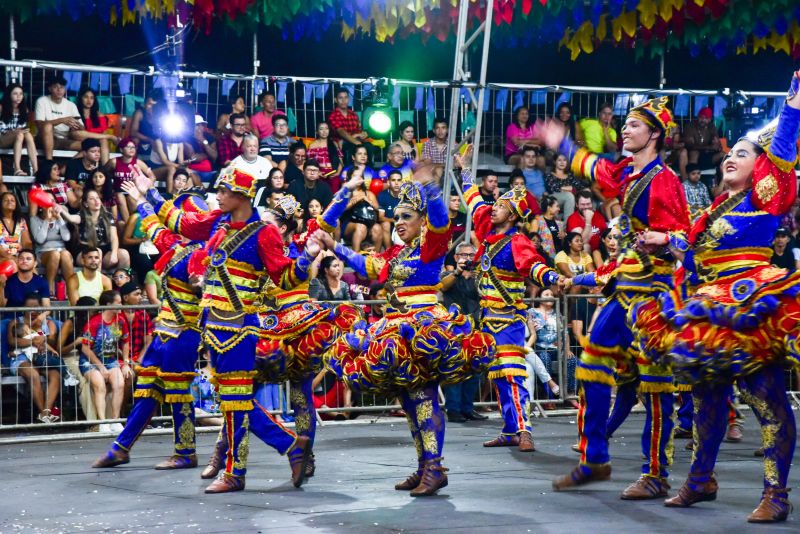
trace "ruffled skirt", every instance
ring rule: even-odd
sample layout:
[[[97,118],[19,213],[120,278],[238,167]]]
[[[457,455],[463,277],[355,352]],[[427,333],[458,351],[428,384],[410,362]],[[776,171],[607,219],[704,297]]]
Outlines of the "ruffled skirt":
[[[325,355],[325,364],[355,392],[370,392],[392,395],[404,390],[417,390],[431,383],[454,384],[486,370],[495,356],[496,348],[492,337],[475,329],[470,318],[462,314],[455,305],[448,310],[439,304],[401,313],[390,313],[372,326],[362,322],[355,325],[352,332],[341,336]]]
[[[256,366],[257,374],[254,381],[273,383],[289,380],[298,381],[313,373],[319,372],[323,366],[323,354],[331,348],[336,340],[351,329],[356,322],[362,319],[362,313],[358,307],[346,303],[335,305],[308,301],[291,305],[279,311],[259,314],[261,338],[257,344],[256,355]]]
[[[793,273],[773,267],[761,266],[732,277],[700,286],[693,296],[683,297],[680,288],[664,294],[661,299],[639,310],[636,323],[640,345],[645,354],[656,361],[668,358],[678,379],[692,384],[703,381],[730,380],[756,372],[765,366],[773,364],[800,365],[798,331],[800,327],[800,272]]]

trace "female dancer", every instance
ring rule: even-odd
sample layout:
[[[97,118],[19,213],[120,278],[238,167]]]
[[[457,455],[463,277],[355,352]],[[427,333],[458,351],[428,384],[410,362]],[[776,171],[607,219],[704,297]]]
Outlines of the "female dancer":
[[[797,326],[800,319],[800,275],[770,265],[772,240],[783,214],[790,209],[797,195],[797,180],[794,169],[797,158],[796,142],[800,128],[799,72],[795,74],[777,125],[737,141],[722,163],[723,183],[727,189],[695,222],[689,235],[690,248],[682,259],[691,283],[700,284],[693,296],[684,299],[677,289],[665,297],[660,310],[639,316],[637,327],[651,336],[643,342],[642,349],[652,353],[668,349],[676,375],[692,382],[695,407],[694,427],[695,453],[688,478],[676,496],[664,502],[668,507],[686,507],[698,502],[715,500],[718,486],[712,472],[727,425],[728,413],[727,397],[732,382],[737,379],[742,398],[751,406],[762,427],[764,454],[764,489],[760,504],[748,517],[749,522],[785,521],[790,510],[787,481],[796,441],[795,419],[786,392],[784,364],[798,364]],[[666,244],[665,235],[649,231],[643,236],[646,244]],[[681,250],[673,249],[673,255],[683,255]]]
[[[354,391],[377,391],[390,397],[399,395],[417,450],[418,468],[408,479],[394,486],[398,490],[411,490],[411,496],[428,496],[447,485],[446,469],[441,465],[445,418],[438,401],[438,384],[459,382],[484,369],[494,358],[494,345],[490,337],[474,330],[470,320],[455,308],[448,311],[437,300],[437,286],[450,240],[448,211],[439,188],[432,182],[432,168],[428,166],[415,173],[415,179],[424,178],[426,183],[404,182],[400,192],[400,201],[395,211],[397,232],[404,245],[396,245],[381,253],[363,256],[340,244],[335,243],[329,233],[319,230],[314,236],[362,276],[385,283],[388,301],[385,317],[368,327],[365,323],[358,323],[351,333],[341,337],[325,356],[325,364]],[[346,206],[349,192],[335,198],[328,210],[328,219],[337,220]]]

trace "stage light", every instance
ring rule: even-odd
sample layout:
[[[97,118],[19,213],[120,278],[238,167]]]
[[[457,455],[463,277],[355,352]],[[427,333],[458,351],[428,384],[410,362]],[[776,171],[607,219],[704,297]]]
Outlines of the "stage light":
[[[396,120],[396,113],[393,108],[386,106],[370,106],[365,109],[363,113],[363,123],[368,134],[373,138],[381,139],[386,138],[395,130]]]
[[[171,138],[180,138],[184,131],[185,127],[183,117],[180,115],[172,112],[163,116],[161,120],[161,127],[166,137]]]

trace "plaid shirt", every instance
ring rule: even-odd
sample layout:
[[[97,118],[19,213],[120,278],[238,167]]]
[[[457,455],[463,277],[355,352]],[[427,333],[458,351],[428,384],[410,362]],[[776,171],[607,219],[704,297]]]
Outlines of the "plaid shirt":
[[[694,183],[689,180],[685,180],[684,186],[687,202],[692,209],[703,209],[711,205],[712,202],[706,185],[701,182]]]
[[[72,189],[69,185],[63,182],[58,182],[55,186],[51,186],[44,184],[37,186],[38,187],[45,191],[52,193],[55,198],[55,202],[60,205],[66,205],[68,202],[68,191]]]
[[[131,349],[130,356],[133,361],[138,362],[140,353],[145,343],[145,337],[152,334],[154,329],[152,320],[149,314],[144,310],[136,310],[132,318],[129,322],[129,326]]]
[[[0,121],[0,135],[16,129],[25,128],[27,127],[27,117],[22,116],[18,113],[14,113],[11,118],[9,122]]]
[[[443,149],[440,149],[435,139],[430,139],[424,143],[422,158],[424,160],[429,160],[435,164],[446,164],[447,144],[442,145]]]
[[[241,145],[237,145],[235,141],[231,138],[230,134],[224,134],[217,142],[218,158],[217,162],[220,167],[223,167],[242,153]]]
[[[352,135],[360,133],[363,131],[358,115],[353,110],[348,108],[348,113],[346,117],[337,107],[330,115],[328,121],[335,141],[341,141],[341,138],[337,134],[338,129],[343,129],[348,133]]]

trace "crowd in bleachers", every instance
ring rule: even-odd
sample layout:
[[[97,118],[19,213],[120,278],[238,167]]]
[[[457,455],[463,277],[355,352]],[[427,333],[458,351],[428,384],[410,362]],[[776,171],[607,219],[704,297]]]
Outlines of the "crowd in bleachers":
[[[81,410],[88,419],[121,416],[133,378],[132,366],[151,340],[152,316],[142,309],[115,311],[113,305],[158,305],[162,288],[154,266],[158,253],[144,232],[135,207],[120,186],[142,173],[159,183],[165,195],[198,194],[213,204],[216,173],[226,166],[238,167],[259,178],[255,205],[262,210],[290,193],[299,201],[295,233],[300,238],[308,229],[308,222],[324,210],[341,184],[356,172],[366,179],[364,187],[353,194],[335,235],[358,251],[385,249],[400,242],[392,230],[401,181],[411,175],[415,162],[445,163],[448,144],[453,142],[446,118],[437,117],[428,126],[429,138],[415,139],[416,125],[403,121],[387,145],[372,142],[345,88],[334,91],[335,109],[314,127],[315,138],[293,137],[285,111],[277,109],[275,96],[267,90],[258,99],[259,108],[248,110],[243,95],[230,95],[230,109],[211,122],[195,112],[192,94],[170,102],[161,89],[154,89],[126,121],[124,131],[99,112],[95,92],[84,87],[70,100],[64,79],[56,76],[47,82],[47,95],[26,95],[19,84],[7,85],[0,103],[0,149],[9,149],[2,164],[14,177],[35,176],[31,189],[52,199],[53,207],[43,208],[0,183],[0,298],[4,307],[43,307],[45,311],[5,314],[2,318],[2,373],[21,377],[28,385],[35,420],[47,423],[59,420],[59,376],[67,374],[81,383]],[[518,108],[506,131],[503,158],[507,165],[478,171],[481,197],[490,205],[510,186],[525,185],[533,215],[522,227],[547,262],[568,278],[595,269],[615,255],[617,239],[610,223],[620,212],[618,201],[605,198],[582,177],[574,175],[565,157],[536,145],[534,117],[526,107]],[[558,317],[546,302],[530,310],[529,331],[530,365],[541,385],[539,398],[554,398],[562,387],[575,393],[574,364],[580,340],[592,327],[592,316],[603,295],[599,294],[570,307],[566,317]],[[684,180],[688,203],[695,212],[709,206],[720,187],[714,170],[726,150],[707,107],[685,126],[670,133],[661,156]],[[623,157],[619,119],[608,104],[600,105],[595,117],[576,117],[568,103],[561,103],[552,118],[562,122],[574,141],[605,158],[615,160]],[[355,300],[380,295],[380,290],[346,271],[335,257],[320,255],[309,294],[319,300]],[[477,244],[467,236],[461,245],[473,248],[452,251],[443,274],[460,279],[449,298],[471,313],[468,290],[473,264],[467,257]],[[800,266],[795,207],[775,241],[775,264],[794,269]],[[452,194],[449,205],[455,245],[465,230],[466,217],[458,195]],[[575,349],[559,351],[553,333],[560,327],[568,327]],[[57,313],[60,300],[71,305],[100,306],[95,312]],[[567,358],[567,376],[557,376],[558,360]],[[530,296],[553,296],[530,285]],[[367,308],[373,318],[381,313],[379,305]]]

